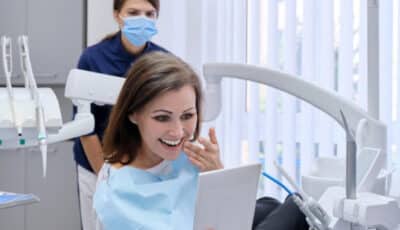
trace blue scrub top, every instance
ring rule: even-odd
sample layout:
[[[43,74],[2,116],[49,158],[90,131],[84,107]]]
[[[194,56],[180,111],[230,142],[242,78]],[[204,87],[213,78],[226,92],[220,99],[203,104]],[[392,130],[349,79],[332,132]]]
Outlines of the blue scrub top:
[[[142,53],[138,55],[134,55],[128,52],[123,46],[121,40],[121,34],[119,31],[114,37],[100,42],[85,49],[80,58],[78,65],[78,69],[124,77],[126,73],[137,58],[144,54],[154,51],[168,52],[168,51],[152,42],[147,42],[146,46]],[[87,135],[97,134],[101,140],[102,140],[111,110],[112,106],[106,105],[101,106],[93,104],[91,106],[91,111],[95,119],[95,127],[93,132]],[[74,157],[77,164],[90,171],[93,172],[93,170],[89,163],[79,138],[75,138],[73,150],[74,152]],[[74,117],[76,113],[76,108],[74,105]]]

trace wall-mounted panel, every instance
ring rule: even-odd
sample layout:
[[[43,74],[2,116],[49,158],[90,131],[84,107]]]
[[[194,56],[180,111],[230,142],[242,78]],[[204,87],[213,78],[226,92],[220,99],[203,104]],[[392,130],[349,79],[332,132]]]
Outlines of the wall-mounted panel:
[[[38,0],[32,1],[15,0],[11,1],[1,1],[0,6],[0,35],[7,34],[13,37],[14,74],[20,76],[13,79],[13,83],[17,85],[23,83],[23,79],[20,74],[20,68],[19,55],[17,47],[17,36],[22,35],[27,35],[29,39],[30,55],[33,71],[37,80],[38,84],[64,84],[70,69],[76,67],[80,55],[84,46],[84,36],[85,22],[84,1],[76,0]],[[4,76],[0,80],[0,84],[4,84]],[[4,75],[2,66],[0,76]]]
[[[96,0],[88,0],[87,23],[88,21],[87,34],[87,45],[89,46],[94,44],[98,42],[106,35],[118,30],[118,26],[113,17],[113,0],[104,0],[100,1]]]
[[[18,35],[25,34],[26,30],[27,6],[26,5],[27,0],[16,0],[8,1],[4,0],[0,2],[0,36],[10,36],[13,40],[13,47],[12,51],[14,68],[13,69],[13,76],[17,76],[21,74],[19,63],[19,58],[16,39]],[[0,62],[0,79],[4,79],[4,72],[2,62]],[[0,57],[2,57],[1,52],[0,53]]]
[[[23,193],[25,192],[25,162],[25,155],[24,150],[21,149],[17,150],[0,150],[0,191]],[[25,229],[25,211],[24,206],[20,206],[11,208],[0,209],[0,229],[6,229],[21,230]]]
[[[38,196],[41,200],[38,204],[26,207],[26,230],[47,229],[80,229],[78,194],[77,190],[76,167],[73,157],[72,148],[72,142],[64,142],[58,144],[48,145],[48,155],[47,174],[46,178],[42,178],[42,160],[40,152],[38,148],[32,148],[26,156],[29,163],[26,169],[27,173],[26,178],[26,190]]]
[[[27,32],[30,41],[32,65],[38,82],[45,83],[64,83],[70,69],[75,67],[83,46],[83,1],[79,0],[36,0],[34,1],[28,1]]]

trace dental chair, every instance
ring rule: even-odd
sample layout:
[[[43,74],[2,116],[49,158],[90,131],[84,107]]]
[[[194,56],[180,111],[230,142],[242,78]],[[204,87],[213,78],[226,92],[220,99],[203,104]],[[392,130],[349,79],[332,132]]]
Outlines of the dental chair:
[[[345,187],[345,180],[346,162],[344,158],[332,157],[319,157],[313,161],[309,175],[303,175],[301,181],[303,190],[309,195],[318,201],[322,195],[329,187],[336,186]],[[378,163],[381,153],[381,149],[365,147],[357,152],[357,176],[356,180],[359,187],[366,183],[366,180],[373,180],[367,183],[373,184],[370,191],[378,194],[387,195],[387,193],[390,189],[391,174],[384,171],[380,172],[380,166],[383,162]],[[377,174],[379,175],[375,178],[371,175],[376,175]]]
[[[240,79],[252,81],[270,86],[302,99],[326,113],[339,123],[346,131],[346,159],[335,159],[321,158],[316,161],[313,172],[309,175],[303,177],[303,185],[306,191],[318,200],[321,207],[321,212],[325,212],[331,217],[329,221],[325,218],[310,228],[317,230],[365,230],[369,229],[386,230],[397,230],[400,223],[400,208],[397,200],[388,196],[391,174],[387,172],[386,163],[387,156],[386,151],[386,126],[381,122],[375,119],[357,105],[337,94],[323,89],[318,86],[291,75],[261,67],[242,64],[224,63],[210,63],[204,65],[203,72],[207,82],[206,95],[205,120],[212,120],[216,118],[222,108],[221,83],[223,77]],[[316,217],[304,211],[308,218]]]

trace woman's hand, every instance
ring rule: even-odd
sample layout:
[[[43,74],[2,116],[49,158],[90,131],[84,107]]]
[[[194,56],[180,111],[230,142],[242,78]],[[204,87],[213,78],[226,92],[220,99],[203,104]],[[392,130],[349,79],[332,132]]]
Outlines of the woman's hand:
[[[200,169],[201,173],[202,172],[219,169],[223,168],[220,158],[219,148],[216,136],[215,128],[209,128],[209,140],[205,138],[199,137],[198,141],[201,146],[190,142],[184,142],[184,151],[187,155],[189,160]]]

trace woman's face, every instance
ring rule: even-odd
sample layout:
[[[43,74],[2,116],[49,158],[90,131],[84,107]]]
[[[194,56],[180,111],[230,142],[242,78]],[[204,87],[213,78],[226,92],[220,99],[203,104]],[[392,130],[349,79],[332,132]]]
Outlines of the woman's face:
[[[182,149],[184,141],[190,139],[195,131],[197,122],[196,97],[195,92],[192,86],[185,86],[178,90],[170,91],[156,98],[147,104],[140,112],[136,112],[129,117],[132,122],[137,124],[142,138],[142,147],[139,152],[139,156],[141,154],[148,158],[162,160],[160,159],[172,160],[177,158]]]
[[[151,3],[146,0],[126,0],[122,7],[119,11],[114,12],[114,15],[115,19],[121,28],[123,26],[123,22],[122,18],[134,16],[145,16],[151,19],[156,19],[157,17],[157,12],[155,8],[151,5]]]

